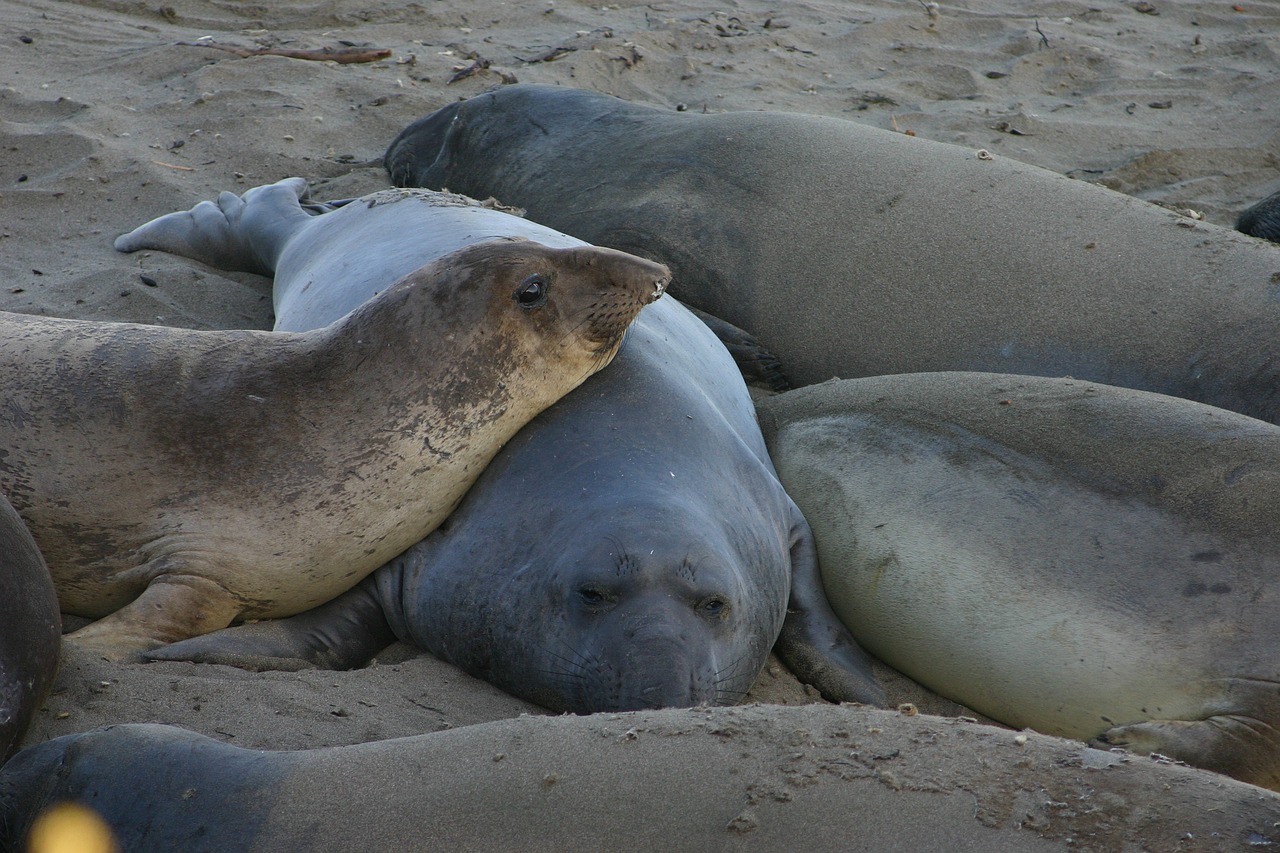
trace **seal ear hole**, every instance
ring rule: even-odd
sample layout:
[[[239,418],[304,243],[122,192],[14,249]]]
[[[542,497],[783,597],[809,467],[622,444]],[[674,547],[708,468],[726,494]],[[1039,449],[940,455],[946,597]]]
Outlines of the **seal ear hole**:
[[[730,606],[728,602],[724,597],[717,595],[712,595],[703,599],[697,604],[696,609],[699,614],[709,619],[716,620],[722,620],[728,617]]]
[[[523,279],[514,291],[513,297],[521,309],[530,310],[539,308],[546,304],[548,297],[550,282],[550,276],[539,273],[529,275]]]

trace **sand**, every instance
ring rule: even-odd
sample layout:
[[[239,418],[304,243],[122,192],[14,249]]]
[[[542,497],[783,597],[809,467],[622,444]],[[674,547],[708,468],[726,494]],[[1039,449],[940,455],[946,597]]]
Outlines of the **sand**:
[[[1274,109],[1280,54],[1280,5],[1261,3],[1002,2],[925,4],[916,0],[696,3],[461,0],[235,3],[204,0],[10,1],[0,13],[0,310],[202,328],[271,328],[270,281],[249,274],[226,274],[162,253],[117,254],[110,240],[154,216],[290,175],[306,177],[318,199],[349,197],[386,186],[380,155],[402,126],[444,104],[512,80],[580,86],[679,110],[770,109],[825,114],[1002,154],[1229,225],[1240,210],[1280,188],[1280,121]],[[168,722],[248,748],[296,749],[360,743],[516,717],[536,727],[541,711],[408,647],[397,645],[360,672],[246,673],[222,667],[180,664],[118,665],[71,654],[26,743],[116,722]],[[246,47],[378,47],[392,54],[374,63],[339,64],[275,56],[239,57],[199,42]],[[768,703],[805,704],[817,699],[774,662],[750,698]],[[890,691],[933,712],[959,713],[897,680]]]

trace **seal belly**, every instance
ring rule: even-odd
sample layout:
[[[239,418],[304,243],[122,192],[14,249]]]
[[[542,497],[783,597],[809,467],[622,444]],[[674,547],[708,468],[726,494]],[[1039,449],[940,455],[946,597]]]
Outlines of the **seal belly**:
[[[958,429],[918,429],[863,414],[791,423],[772,440],[778,471],[814,528],[826,588],[836,611],[867,649],[914,679],[1003,723],[1063,736],[1093,738],[1114,725],[1152,719],[1195,720],[1233,708],[1222,683],[1232,677],[1276,679],[1275,661],[1248,649],[1274,601],[1265,556],[1194,529],[1160,508],[1108,491],[1107,484],[1074,481],[1043,461]]]

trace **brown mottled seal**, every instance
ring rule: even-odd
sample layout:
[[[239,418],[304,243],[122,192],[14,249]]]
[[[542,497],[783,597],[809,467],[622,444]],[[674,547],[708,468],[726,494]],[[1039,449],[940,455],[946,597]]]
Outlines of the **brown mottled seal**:
[[[1194,399],[1275,422],[1280,419],[1280,362],[1272,357],[1280,331],[1280,248],[1222,227],[1196,222],[1143,201],[999,156],[982,158],[972,149],[915,138],[835,118],[771,112],[679,113],[571,88],[520,84],[451,104],[405,129],[389,148],[385,161],[395,183],[489,196],[527,209],[529,217],[593,243],[660,259],[671,267],[678,298],[747,330],[779,357],[792,382],[944,370],[1071,376]]]
[[[530,418],[610,361],[634,315],[663,291],[668,275],[662,266],[611,250],[586,247],[561,249],[506,239],[467,247],[421,267],[330,326],[304,333],[189,330],[0,314],[0,486],[22,515],[48,561],[63,611],[99,619],[70,637],[119,656],[224,627],[235,619],[291,615],[336,596],[432,530],[450,512],[498,448]]]
[[[16,750],[24,731],[51,686],[58,659],[61,625],[56,596],[46,564],[24,523],[7,501],[0,497],[0,765]]]
[[[334,601],[291,619],[266,621],[201,636],[153,653],[153,658],[228,663],[255,669],[359,666],[397,635],[511,692],[556,710],[581,712],[732,703],[744,696],[773,645],[800,675],[832,698],[884,701],[866,659],[822,597],[810,529],[775,477],[749,395],[725,347],[683,306],[668,297],[640,312],[613,363],[524,427],[497,455],[446,524]],[[457,196],[389,189],[310,216],[299,202],[305,183],[291,179],[161,218],[120,239],[119,246],[167,249],[227,268],[273,272],[278,329],[320,326],[381,289],[400,271],[472,241],[515,235],[546,244],[580,246],[577,239]]]
[[[938,693],[1009,725],[1163,755],[1280,790],[1280,427],[1191,401],[1075,380],[942,372],[809,385],[760,403],[761,422],[781,479],[813,525],[828,599],[864,648]]]
[[[1267,849],[1280,842],[1280,795],[1203,771],[1090,748],[1078,742],[947,719],[853,707],[761,706],[509,719],[413,737],[298,751],[249,750],[166,725],[122,725],[64,737],[26,749],[0,772],[0,847],[21,849],[28,827],[48,806],[72,799],[101,811],[129,853],[400,849],[583,851],[616,850],[784,850],[829,851],[956,851],[960,853],[1019,853]]]

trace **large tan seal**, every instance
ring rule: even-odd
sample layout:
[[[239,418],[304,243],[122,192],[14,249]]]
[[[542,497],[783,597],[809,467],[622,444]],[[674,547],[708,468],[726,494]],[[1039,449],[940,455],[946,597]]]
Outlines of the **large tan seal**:
[[[668,275],[663,267],[616,251],[586,247],[557,249],[518,239],[472,245],[427,264],[333,324],[312,332],[196,331],[0,314],[0,484],[27,523],[49,563],[63,611],[100,619],[70,636],[118,656],[227,626],[234,619],[294,614],[336,596],[425,535],[445,518],[499,447],[529,419],[610,361],[634,315],[662,292]]]
[[[812,525],[830,603],[865,648],[927,687],[1008,725],[1160,754],[1280,790],[1280,427],[1186,400],[1075,380],[944,372],[825,383],[789,392],[760,404],[761,423],[781,479]]]

